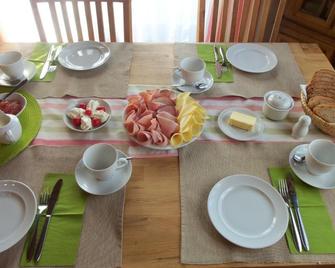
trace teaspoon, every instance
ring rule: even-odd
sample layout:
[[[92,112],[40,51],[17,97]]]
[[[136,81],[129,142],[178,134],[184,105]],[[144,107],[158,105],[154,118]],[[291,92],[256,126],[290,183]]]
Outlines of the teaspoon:
[[[9,92],[1,99],[4,100],[8,98],[10,96],[15,92],[18,90],[28,81],[26,77],[25,79],[24,79],[18,84]]]
[[[295,162],[299,164],[303,163],[305,160],[305,156],[301,154],[294,154],[292,158],[294,161]]]
[[[203,82],[196,82],[192,84],[176,84],[171,86],[175,87],[190,86],[191,86],[199,90],[205,90],[208,86],[208,84]]]

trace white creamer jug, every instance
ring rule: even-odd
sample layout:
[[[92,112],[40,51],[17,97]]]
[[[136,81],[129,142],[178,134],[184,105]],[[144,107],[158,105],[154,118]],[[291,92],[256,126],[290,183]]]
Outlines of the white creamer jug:
[[[7,114],[6,114],[1,111],[0,112],[0,143],[3,144],[11,144],[17,142],[20,138],[22,134],[22,128],[19,120],[15,115]]]

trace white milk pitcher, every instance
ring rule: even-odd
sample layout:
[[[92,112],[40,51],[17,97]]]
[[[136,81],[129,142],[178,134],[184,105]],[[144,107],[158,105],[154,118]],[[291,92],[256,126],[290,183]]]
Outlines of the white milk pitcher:
[[[15,115],[7,114],[6,114],[1,111],[0,112],[0,143],[3,144],[9,144],[17,142],[20,138],[22,134],[22,128],[19,120]]]

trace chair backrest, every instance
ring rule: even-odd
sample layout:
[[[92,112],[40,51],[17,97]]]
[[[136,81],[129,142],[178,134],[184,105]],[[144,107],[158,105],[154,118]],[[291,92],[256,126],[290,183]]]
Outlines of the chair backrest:
[[[79,42],[80,41],[84,40],[83,35],[83,24],[87,24],[88,40],[95,40],[94,30],[94,26],[92,6],[95,7],[96,19],[96,27],[98,31],[98,41],[104,42],[108,39],[112,42],[116,42],[115,20],[113,3],[118,2],[123,5],[123,17],[124,39],[125,42],[132,42],[132,23],[131,0],[30,0],[40,40],[46,42],[47,40],[43,23],[45,19],[41,14],[39,6],[43,4],[47,4],[50,11],[53,28],[58,42],[63,42],[64,40],[61,29],[62,24],[65,29],[66,35],[68,42],[74,42],[73,33],[76,30]],[[103,13],[108,14],[108,27],[104,24]],[[71,26],[69,18],[74,18],[75,24]],[[105,33],[109,28],[109,38],[105,38]],[[79,4],[84,5],[84,10],[79,8]],[[107,7],[107,11],[102,9]],[[83,23],[83,18],[87,21]],[[70,15],[68,11],[72,11]],[[58,15],[60,11],[61,16]]]
[[[198,0],[198,17],[197,40],[199,42],[276,42],[281,21],[283,16],[286,0],[212,0],[209,12],[206,12],[206,0]],[[208,21],[208,25],[205,30],[205,14],[209,14]]]

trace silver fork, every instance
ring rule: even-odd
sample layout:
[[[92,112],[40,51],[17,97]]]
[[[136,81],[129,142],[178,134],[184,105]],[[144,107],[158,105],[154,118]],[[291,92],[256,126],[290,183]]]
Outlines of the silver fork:
[[[278,190],[281,195],[282,196],[287,207],[290,215],[290,227],[293,239],[296,247],[299,252],[302,252],[302,245],[298,229],[291,206],[289,197],[288,188],[286,181],[287,180],[282,179],[280,180],[279,181]]]
[[[219,52],[222,59],[222,63],[221,64],[222,68],[222,72],[224,72],[228,71],[228,67],[227,58],[226,60],[225,54],[222,47],[220,45],[219,49]]]
[[[57,49],[55,49],[52,59],[52,61],[53,65],[50,65],[48,69],[48,74],[49,72],[53,72],[57,69],[57,65],[55,64],[54,63],[54,62],[58,57],[62,49],[62,46],[58,46]]]
[[[32,226],[31,232],[31,236],[30,240],[28,244],[27,255],[27,260],[30,261],[33,257],[35,249],[36,243],[37,238],[38,224],[40,217],[41,214],[47,209],[47,205],[50,197],[49,191],[47,190],[41,193],[39,197],[39,203],[37,213],[35,217],[34,222]]]

